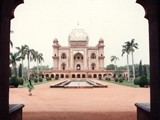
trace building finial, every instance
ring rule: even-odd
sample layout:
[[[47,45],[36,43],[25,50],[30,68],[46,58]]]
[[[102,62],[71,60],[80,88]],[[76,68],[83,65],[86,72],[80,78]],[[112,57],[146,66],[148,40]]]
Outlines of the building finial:
[[[79,27],[79,21],[78,21],[76,29],[80,28]]]

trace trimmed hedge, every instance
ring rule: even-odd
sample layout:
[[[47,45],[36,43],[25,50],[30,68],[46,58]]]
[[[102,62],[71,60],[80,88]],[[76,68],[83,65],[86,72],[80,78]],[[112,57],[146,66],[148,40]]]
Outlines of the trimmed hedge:
[[[36,84],[38,81],[38,80],[39,79],[35,78],[33,79]]]
[[[24,84],[24,78],[21,77],[17,80],[19,80],[19,84],[22,85]]]
[[[43,78],[39,78],[39,82],[43,82]]]
[[[135,85],[139,85],[139,84],[140,79],[139,78],[135,78],[134,83]]]
[[[119,78],[118,80],[120,84],[121,83],[123,82],[123,78]]]
[[[144,86],[149,84],[148,81],[147,77],[143,75],[143,76],[140,77],[139,84],[140,87],[144,87]]]
[[[148,78],[144,75],[143,75],[140,77],[135,79],[134,82],[135,85],[139,85],[140,87],[144,87],[145,85],[149,85],[150,84]]]
[[[51,77],[47,77],[46,80],[47,81],[51,81]]]
[[[118,82],[118,78],[115,78],[115,82]]]
[[[17,88],[19,85],[19,81],[17,77],[16,76],[12,76],[10,79],[9,83],[12,87],[13,86]]]
[[[106,81],[111,81],[111,78],[106,77]]]

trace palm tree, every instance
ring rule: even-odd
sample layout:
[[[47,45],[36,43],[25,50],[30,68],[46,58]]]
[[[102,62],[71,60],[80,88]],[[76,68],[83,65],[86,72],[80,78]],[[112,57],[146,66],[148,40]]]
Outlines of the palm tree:
[[[138,43],[133,42],[136,40],[134,39],[132,39],[130,43],[130,48],[132,59],[132,63],[133,77],[133,81],[135,78],[135,71],[134,60],[133,51],[134,53],[135,49],[138,49]]]
[[[19,55],[20,53],[22,65],[22,78],[23,76],[23,62],[27,53],[27,49],[26,51],[27,45],[23,45],[20,47],[16,47],[17,50],[19,50],[18,53]]]
[[[128,81],[130,81],[130,77],[129,64],[129,60],[130,46],[130,42],[125,42],[125,45],[122,46],[122,56],[123,56],[125,52],[127,55],[127,67],[128,77]]]
[[[26,47],[26,52],[28,64],[28,81],[29,79],[29,73],[30,65],[30,61],[32,61],[34,59],[35,51],[34,49],[30,49],[28,45]]]
[[[39,62],[41,64],[42,62],[43,60],[44,62],[43,55],[42,53],[38,53],[38,51],[35,51],[34,58],[35,61],[37,61],[37,75],[39,72]],[[43,65],[41,65],[41,66],[42,66]],[[42,67],[41,68],[42,70]]]
[[[14,75],[17,76],[17,61],[20,61],[21,57],[20,58],[18,53],[10,53],[10,65],[11,63],[14,71]]]
[[[41,71],[42,69],[42,61],[44,61],[43,55],[44,54],[40,53],[39,54],[38,60],[41,65]]]
[[[114,60],[115,70],[116,72],[117,70],[116,61],[120,59],[116,56],[111,56],[110,58],[112,63]]]

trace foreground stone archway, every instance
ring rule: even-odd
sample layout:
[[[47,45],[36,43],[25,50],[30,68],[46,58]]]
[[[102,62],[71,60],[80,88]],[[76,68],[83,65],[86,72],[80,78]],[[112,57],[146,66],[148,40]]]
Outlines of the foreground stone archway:
[[[160,34],[159,36],[160,30],[160,1],[158,0],[137,0],[137,3],[141,4],[144,8],[146,13],[145,17],[148,19],[149,23],[149,29],[150,55],[150,68],[151,88],[151,116],[152,120],[159,120],[160,118],[160,73],[159,75],[160,67],[160,57],[159,55],[160,47],[159,43],[160,39]],[[5,120],[9,120],[9,56],[9,51],[10,31],[10,21],[14,16],[13,17],[14,10],[19,4],[23,3],[23,0],[1,0],[0,5],[0,99],[0,119]]]

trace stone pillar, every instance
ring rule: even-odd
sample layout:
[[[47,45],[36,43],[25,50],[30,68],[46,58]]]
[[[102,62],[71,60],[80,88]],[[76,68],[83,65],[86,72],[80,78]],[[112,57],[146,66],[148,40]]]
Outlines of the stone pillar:
[[[148,2],[149,11],[148,11],[149,29],[150,37],[149,35],[150,52],[150,75],[151,83],[150,81],[151,87],[151,114],[152,120],[160,120],[160,11],[160,2],[157,0],[150,0],[150,2]]]
[[[150,56],[150,88],[150,92],[151,98],[150,96],[151,106],[151,119],[154,120],[160,120],[160,11],[160,1],[158,0],[137,0],[136,2],[140,4],[144,7],[146,13],[145,16],[148,19],[149,23],[149,38]]]
[[[9,118],[9,56],[10,34],[10,29],[11,9],[11,0],[2,0],[0,3],[0,120],[8,120]]]
[[[23,3],[23,0],[1,0],[0,3],[0,99],[0,120],[9,120],[9,62],[10,44],[10,21],[14,16],[13,17],[14,11],[14,10],[19,4]]]

